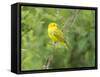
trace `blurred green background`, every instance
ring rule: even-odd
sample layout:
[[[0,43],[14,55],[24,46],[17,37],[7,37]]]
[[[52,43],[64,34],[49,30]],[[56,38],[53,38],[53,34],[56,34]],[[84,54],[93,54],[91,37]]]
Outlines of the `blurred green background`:
[[[35,7],[23,6],[21,8],[21,34],[22,38],[21,39],[22,43],[21,47],[21,70],[25,71],[28,70],[34,70],[51,69],[67,68],[86,67],[91,67],[95,66],[95,11],[93,10],[87,10],[69,9],[50,8]],[[69,43],[70,47],[68,50],[63,46],[57,47],[55,47],[52,43],[51,39],[48,36],[48,24],[52,22],[54,22],[58,24],[58,26],[64,33],[65,40]]]

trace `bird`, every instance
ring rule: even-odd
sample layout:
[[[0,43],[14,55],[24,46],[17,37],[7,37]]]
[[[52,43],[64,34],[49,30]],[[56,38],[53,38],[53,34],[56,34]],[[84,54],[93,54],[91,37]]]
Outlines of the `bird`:
[[[49,38],[53,41],[51,42],[57,43],[61,43],[59,44],[64,45],[68,50],[68,45],[64,37],[64,35],[63,30],[62,32],[60,28],[59,28],[57,23],[53,22],[52,22],[48,24],[48,34]]]

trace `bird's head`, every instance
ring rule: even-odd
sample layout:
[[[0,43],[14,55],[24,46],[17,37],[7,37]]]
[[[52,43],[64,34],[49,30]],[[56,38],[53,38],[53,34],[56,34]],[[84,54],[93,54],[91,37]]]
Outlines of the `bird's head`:
[[[50,23],[48,26],[49,29],[56,29],[57,28],[57,24],[55,23]]]

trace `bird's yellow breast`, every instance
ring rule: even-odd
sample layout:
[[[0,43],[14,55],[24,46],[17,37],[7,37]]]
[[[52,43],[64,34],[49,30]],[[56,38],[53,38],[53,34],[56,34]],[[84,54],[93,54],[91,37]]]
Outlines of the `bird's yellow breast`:
[[[48,35],[53,42],[57,42],[58,40],[54,35],[55,29],[53,28],[48,28]]]

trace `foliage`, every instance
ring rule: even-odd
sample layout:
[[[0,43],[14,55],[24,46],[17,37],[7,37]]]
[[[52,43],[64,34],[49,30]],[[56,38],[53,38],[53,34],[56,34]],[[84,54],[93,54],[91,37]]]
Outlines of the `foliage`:
[[[50,8],[32,7],[25,6],[21,7],[21,36],[22,34],[21,43],[22,41],[21,50],[21,69],[24,70],[35,70],[45,69],[47,68],[43,67],[47,65],[48,58],[50,57],[51,54],[53,56],[49,66],[48,68],[51,69],[63,68],[67,68],[86,67],[91,67],[95,65],[95,12],[92,10],[86,10],[68,9]],[[60,46],[58,47],[54,46],[51,40],[48,36],[47,30],[48,28],[48,24],[52,22],[54,22],[58,24],[59,28],[63,30],[64,32],[65,39],[69,42],[70,46],[69,50],[67,50],[64,46]],[[76,21],[71,21],[74,20]]]

